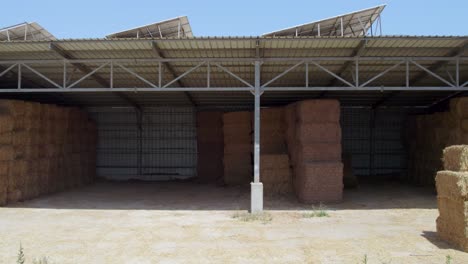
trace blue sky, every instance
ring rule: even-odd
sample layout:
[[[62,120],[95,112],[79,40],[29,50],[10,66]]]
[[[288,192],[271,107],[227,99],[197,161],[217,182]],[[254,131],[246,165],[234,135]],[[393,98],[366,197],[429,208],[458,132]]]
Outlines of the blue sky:
[[[267,32],[382,4],[387,4],[382,16],[383,26],[383,33],[387,35],[468,35],[465,16],[468,10],[468,0],[389,0],[385,1],[371,0],[322,0],[296,1],[292,0],[274,1],[242,0],[220,1],[212,1],[202,0],[188,1],[184,0],[166,1],[135,0],[131,1],[113,0],[77,0],[73,1],[57,0],[15,0],[13,1],[2,1],[2,10],[0,18],[0,28],[26,21],[30,22],[35,21],[42,25],[58,38],[98,38],[114,32],[178,16],[187,14],[195,36],[257,36]]]

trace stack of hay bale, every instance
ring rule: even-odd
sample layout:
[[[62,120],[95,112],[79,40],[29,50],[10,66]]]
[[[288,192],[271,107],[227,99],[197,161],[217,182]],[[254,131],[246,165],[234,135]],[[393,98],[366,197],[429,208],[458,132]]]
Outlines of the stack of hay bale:
[[[224,171],[223,176],[224,184],[231,185],[240,185],[249,184],[253,177],[252,154],[252,126],[251,113],[246,111],[240,112],[232,112],[223,114],[223,125],[224,147],[224,160],[223,158]]]
[[[438,170],[442,170],[443,166],[441,159],[442,150],[447,146],[461,144],[468,144],[468,98],[457,98],[450,101],[450,111],[446,112],[441,112],[428,115],[424,115],[410,116],[407,121],[405,137],[408,150],[408,178],[416,184],[434,186],[434,176]]]
[[[321,202],[332,202],[342,200],[343,184],[343,165],[341,161],[341,128],[339,123],[340,117],[340,103],[336,100],[308,100],[292,104],[287,106],[285,114],[287,127],[286,137],[293,170],[293,178],[294,188],[299,200],[306,203]]]
[[[31,199],[40,195],[63,190],[67,188],[79,186],[91,182],[95,175],[97,130],[94,123],[89,121],[85,113],[78,109],[64,108],[50,105],[11,100],[0,100],[0,203],[5,204],[5,187],[7,203]]]
[[[468,145],[456,145],[444,148],[443,155],[444,171],[439,171],[436,176],[437,199],[440,216],[437,219],[437,231],[439,236],[444,240],[458,247],[463,251],[468,252]]]
[[[14,149],[12,145],[13,118],[9,115],[3,112],[2,113],[3,109],[0,108],[0,207],[7,204],[8,181],[10,166],[14,158]]]
[[[272,195],[292,193],[293,192],[292,181],[292,175],[288,153],[286,144],[285,131],[284,108],[267,108],[261,109],[260,140],[261,149],[260,154],[260,179],[263,185],[264,193],[267,195]]]
[[[223,161],[224,145],[222,112],[216,111],[209,112],[197,112],[197,147],[198,151],[197,164],[197,176],[199,181],[205,183],[213,183],[222,180],[223,176]]]

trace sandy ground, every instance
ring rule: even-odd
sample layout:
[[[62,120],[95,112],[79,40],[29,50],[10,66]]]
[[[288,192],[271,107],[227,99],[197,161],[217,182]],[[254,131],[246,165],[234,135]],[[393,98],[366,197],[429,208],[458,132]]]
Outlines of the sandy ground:
[[[430,191],[398,185],[388,185],[384,187],[362,186],[358,190],[346,191],[343,204],[328,205],[329,217],[317,218],[304,218],[302,213],[311,207],[299,204],[292,198],[266,198],[265,205],[273,218],[270,222],[245,222],[231,217],[239,210],[246,209],[249,203],[249,189],[226,188],[190,183],[166,183],[154,184],[132,183],[98,183],[89,187],[48,196],[0,209],[0,263],[15,263],[20,241],[24,249],[27,263],[32,263],[32,258],[46,256],[54,263],[264,263],[362,263],[367,254],[368,263],[446,263],[447,254],[453,259],[450,263],[468,263],[468,254],[454,249],[437,238],[435,224],[437,213],[435,196]]]

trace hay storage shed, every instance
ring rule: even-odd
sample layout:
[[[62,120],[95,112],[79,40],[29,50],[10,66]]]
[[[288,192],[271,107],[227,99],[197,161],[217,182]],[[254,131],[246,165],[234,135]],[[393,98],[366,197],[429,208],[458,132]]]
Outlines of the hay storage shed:
[[[409,148],[404,138],[408,119],[417,114],[427,114],[447,110],[450,99],[465,95],[468,77],[468,37],[404,36],[370,36],[365,34],[354,36],[283,36],[203,38],[188,36],[169,37],[51,40],[35,41],[29,40],[0,42],[0,98],[81,108],[96,123],[98,133],[96,175],[111,180],[135,179],[148,181],[181,180],[199,176],[200,147],[199,136],[203,128],[209,126],[220,129],[223,114],[230,112],[245,112],[250,126],[251,149],[243,152],[251,163],[250,180],[252,184],[252,211],[262,210],[261,162],[262,148],[269,146],[262,143],[261,127],[263,110],[271,108],[281,108],[293,103],[308,100],[334,100],[340,104],[341,152],[351,159],[349,166],[354,174],[367,177],[374,181],[393,175],[419,183],[431,184],[430,180],[414,179],[409,173]],[[215,146],[206,152],[220,154],[202,157],[221,169],[223,150],[220,141],[206,141],[205,146]],[[219,113],[205,124],[199,122],[200,113]],[[213,133],[206,138],[224,137],[220,134]],[[212,181],[220,177],[208,176]]]

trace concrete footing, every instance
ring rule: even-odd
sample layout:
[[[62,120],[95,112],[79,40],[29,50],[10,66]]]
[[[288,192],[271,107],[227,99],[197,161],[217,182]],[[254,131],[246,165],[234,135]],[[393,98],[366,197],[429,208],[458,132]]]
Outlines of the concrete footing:
[[[250,213],[258,213],[263,211],[263,185],[262,183],[258,183],[252,182],[251,185],[251,204]]]

